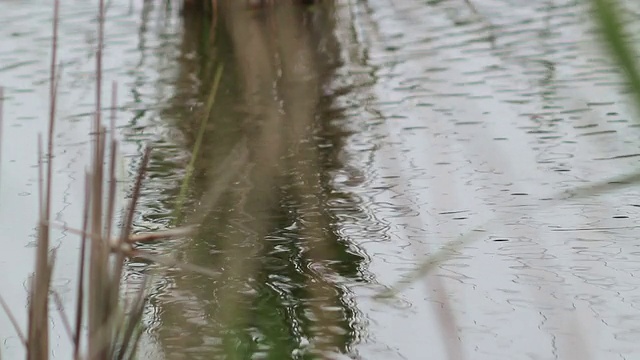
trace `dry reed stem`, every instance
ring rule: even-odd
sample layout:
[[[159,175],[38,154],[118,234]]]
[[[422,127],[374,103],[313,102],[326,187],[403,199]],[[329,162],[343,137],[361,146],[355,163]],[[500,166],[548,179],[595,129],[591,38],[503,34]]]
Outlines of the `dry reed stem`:
[[[54,290],[52,293],[54,301],[56,305],[56,308],[60,314],[63,324],[64,329],[68,336],[70,341],[74,341],[74,335],[70,323],[69,319],[64,309],[64,306],[61,298],[58,292]]]
[[[142,184],[148,165],[150,158],[151,150],[148,146],[144,152],[142,160],[140,165],[127,211],[126,218],[121,230],[121,235],[118,239],[116,245],[119,250],[125,241],[132,230],[133,223],[133,219],[139,198]],[[115,309],[117,306],[119,298],[119,289],[123,268],[125,261],[125,252],[119,251],[115,253],[116,258],[113,264],[111,289],[113,290],[111,294],[111,308]],[[114,154],[112,154],[112,158],[115,158]]]
[[[1,170],[2,158],[3,128],[3,122],[4,102],[4,89],[1,85],[0,88],[0,180],[2,171]]]
[[[131,244],[148,241],[154,241],[185,236],[193,233],[196,228],[192,226],[163,231],[151,234],[138,234],[130,237],[118,247],[119,239],[114,237],[111,241],[109,248],[110,252],[115,254],[120,253],[127,257],[132,258],[136,257],[157,263],[170,268],[173,267],[211,277],[218,277],[219,274],[207,268],[181,262],[171,257],[158,256],[132,248]],[[59,223],[52,222],[50,226],[62,229],[72,234],[81,235],[91,238],[92,234],[87,231],[78,230]]]
[[[117,325],[119,320],[123,317],[122,314],[112,312],[106,318],[99,328],[91,334],[89,336],[87,340],[89,344],[89,353],[83,358],[90,360],[107,360],[112,358],[109,353],[111,349],[111,344],[110,340],[113,338],[115,326]]]
[[[77,287],[76,312],[76,318],[73,342],[74,346],[74,360],[79,360],[82,325],[84,306],[84,283],[86,264],[86,251],[87,235],[86,237],[89,219],[91,188],[90,189],[91,178],[90,174],[85,173],[85,184],[84,195],[83,216],[81,236],[81,241],[79,257],[80,261]]]
[[[127,209],[127,215],[124,222],[121,231],[120,243],[124,243],[127,236],[132,230],[133,223],[133,219],[137,202],[140,196],[140,192],[142,184],[150,158],[151,148],[147,147],[144,152],[137,176],[135,182],[129,205]]]
[[[109,297],[107,288],[101,284],[108,278],[107,268],[108,264],[107,252],[101,236],[102,228],[103,165],[104,153],[104,135],[101,130],[102,93],[102,60],[104,40],[104,0],[100,0],[98,12],[98,36],[96,54],[96,88],[95,99],[96,103],[93,127],[93,132],[95,136],[94,147],[94,154],[92,167],[91,222],[91,238],[89,272],[89,339],[95,338],[96,334],[104,325],[107,319],[108,305],[104,303]],[[97,348],[98,344],[94,341],[89,341],[89,353],[100,359],[106,359],[105,348]]]
[[[148,242],[167,239],[187,236],[193,234],[198,227],[192,226],[186,226],[183,227],[149,233],[141,233],[128,236],[130,237],[125,238],[123,243],[120,242],[121,238],[117,237],[112,237],[109,242],[109,247],[115,252],[118,248],[127,249],[127,244],[132,244]],[[74,228],[61,223],[51,222],[50,226],[58,228],[73,234],[88,237],[92,236],[91,232]]]
[[[14,316],[9,307],[2,296],[0,294],[0,305],[3,309],[10,321],[15,330],[18,337],[24,346],[28,345],[27,344],[27,339],[24,334],[21,330],[17,321]]]
[[[141,332],[139,329],[139,322],[142,318],[145,302],[145,291],[148,287],[149,278],[145,275],[141,290],[138,291],[134,304],[130,307],[134,310],[129,313],[129,319],[126,324],[127,325],[122,334],[120,349],[117,360],[122,360],[124,357],[130,344],[133,346],[131,352],[130,358],[133,358]]]
[[[110,154],[108,174],[108,192],[107,197],[108,201],[106,213],[105,230],[105,239],[112,238],[113,218],[114,220],[116,191],[117,181],[115,174],[116,168],[116,157],[118,146],[116,140],[112,140],[110,147]]]
[[[38,134],[37,141],[37,154],[38,176],[38,213],[40,218],[44,212],[44,205],[43,207],[44,201],[43,197],[44,195],[44,171],[43,166],[44,168],[43,161],[43,143],[42,134]]]
[[[95,97],[96,105],[93,131],[96,133],[101,129],[102,92],[102,60],[104,44],[104,32],[105,10],[104,0],[99,0],[98,19],[98,42],[96,52],[96,92]]]
[[[105,238],[110,239],[111,237],[115,207],[115,199],[116,183],[115,172],[117,148],[117,143],[115,137],[115,125],[117,113],[116,114],[117,104],[117,84],[114,80],[112,84],[112,95],[111,111],[109,133],[110,154],[110,158],[108,174],[108,193],[107,197],[108,201],[106,216],[107,220],[105,226]]]
[[[89,273],[89,339],[93,338],[95,334],[104,324],[108,315],[108,288],[104,284],[105,279],[108,279],[108,253],[102,237],[102,183],[103,179],[102,162],[104,158],[104,132],[100,129],[97,134],[94,146],[95,150],[95,155],[92,173],[92,186],[91,203],[92,207],[91,218],[91,231]],[[98,351],[96,342],[89,342],[89,352],[96,355],[98,359],[106,359],[106,354],[103,349]]]
[[[40,206],[41,211],[39,217],[38,244],[36,248],[36,267],[30,292],[29,320],[27,346],[27,358],[31,360],[45,360],[49,358],[48,305],[48,293],[50,285],[51,269],[52,264],[48,256],[49,248],[49,228],[47,224],[50,218],[51,206],[53,167],[53,144],[55,127],[56,101],[56,76],[59,9],[60,4],[59,0],[54,0],[52,52],[50,67],[50,92],[49,121],[47,155],[48,161],[47,165],[46,186],[46,193],[40,193],[38,198],[44,199],[44,206]]]
[[[116,121],[117,117],[118,91],[118,83],[115,81],[113,81],[112,84],[111,101],[112,99],[111,105],[110,124],[109,129],[110,139],[110,143],[114,143],[116,139],[115,138]]]
[[[193,226],[187,226],[183,227],[177,228],[151,233],[142,233],[136,234],[129,236],[126,240],[127,243],[136,243],[156,241],[161,239],[181,237],[187,236],[194,233],[197,227]]]

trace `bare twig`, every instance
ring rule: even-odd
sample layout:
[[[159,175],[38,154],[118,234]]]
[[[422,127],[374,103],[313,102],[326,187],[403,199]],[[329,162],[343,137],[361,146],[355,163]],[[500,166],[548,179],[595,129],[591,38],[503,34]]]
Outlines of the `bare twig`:
[[[74,335],[68,318],[66,313],[64,309],[64,305],[60,296],[58,292],[56,291],[52,291],[53,297],[56,304],[57,310],[59,311],[65,330],[71,341],[74,341]]]
[[[120,351],[116,360],[122,360],[127,353],[131,354],[134,353],[139,337],[136,332],[140,327],[140,322],[142,318],[145,302],[145,298],[146,290],[148,287],[149,278],[145,275],[142,288],[138,292],[132,310],[128,315],[128,320],[123,334],[122,335],[122,342],[120,345]],[[128,351],[131,344],[132,350]]]
[[[121,235],[115,244],[117,249],[122,249],[131,230],[133,225],[133,219],[140,194],[143,179],[150,159],[151,150],[148,146],[145,151],[140,165],[127,211],[126,217],[121,230]],[[124,264],[124,253],[120,252],[116,252],[116,260],[114,266],[113,276],[112,280],[114,289],[117,289],[119,284],[123,266]],[[118,299],[114,295],[111,300],[115,304]],[[132,246],[128,245],[129,249]]]
[[[91,176],[87,173],[85,176],[85,194],[83,218],[81,236],[79,274],[78,278],[77,291],[76,317],[74,337],[73,341],[74,347],[74,360],[79,360],[80,343],[81,337],[80,338],[84,307],[84,282],[85,272],[87,232],[89,216],[91,191],[90,190]]]
[[[3,130],[3,115],[4,95],[4,89],[1,85],[0,88],[0,163],[1,165],[2,155],[1,157],[2,152],[2,148]],[[1,168],[0,170],[0,176],[1,174]]]
[[[157,263],[164,266],[170,268],[174,267],[180,269],[207,276],[215,279],[220,276],[220,274],[207,268],[187,263],[180,262],[175,259],[176,258],[164,256],[159,256],[151,254],[137,250],[135,250],[126,254],[131,257],[136,257]]]
[[[42,134],[38,134],[37,150],[38,178],[38,203],[39,217],[42,217],[44,212],[44,186],[43,153],[42,138]]]
[[[22,343],[26,346],[27,344],[27,340],[24,334],[21,330],[16,319],[2,296],[0,294],[0,304],[7,315],[18,336]]]
[[[107,199],[108,203],[107,206],[105,230],[105,238],[107,239],[111,238],[115,206],[115,196],[116,186],[115,169],[116,163],[117,143],[115,137],[115,129],[117,101],[117,84],[114,80],[112,84],[112,99],[110,123],[109,133],[110,149],[110,158],[108,174],[108,192]]]
[[[158,263],[168,267],[175,267],[213,277],[217,277],[219,274],[211,270],[206,268],[180,262],[170,257],[163,257],[150,254],[132,248],[130,244],[140,241],[132,241],[135,237],[131,237],[125,242],[120,244],[119,239],[113,239],[110,243],[110,250],[116,253],[120,253],[128,257],[137,257]],[[194,231],[195,227],[191,226],[169,230],[151,234],[140,234],[137,238],[143,241],[153,241],[162,239],[179,237],[190,234]],[[72,228],[60,223],[51,223],[51,226],[62,229],[70,233],[91,237],[92,233]]]
[[[187,226],[178,228],[150,233],[142,233],[129,236],[125,239],[124,244],[132,244],[142,242],[147,242],[180,237],[187,236],[193,233],[198,228],[195,226]],[[73,228],[61,223],[51,222],[50,225],[57,228],[61,229],[73,234],[89,237],[93,236],[89,231]],[[112,238],[109,243],[114,250],[119,242],[119,238]]]

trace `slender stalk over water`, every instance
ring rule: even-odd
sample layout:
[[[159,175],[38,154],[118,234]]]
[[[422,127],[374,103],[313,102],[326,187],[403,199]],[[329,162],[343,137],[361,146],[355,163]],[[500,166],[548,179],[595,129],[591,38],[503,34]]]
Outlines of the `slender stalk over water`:
[[[40,198],[44,200],[44,208],[40,215],[38,238],[38,245],[36,249],[36,268],[31,285],[29,315],[29,333],[27,341],[27,358],[31,360],[49,359],[48,310],[48,299],[51,273],[52,261],[49,257],[49,223],[51,208],[53,161],[53,143],[54,139],[56,106],[56,78],[59,11],[60,2],[56,0],[54,4],[52,51],[50,67],[50,94],[49,121],[47,155],[47,179],[46,190],[45,194],[40,194]]]
[[[109,297],[105,286],[99,286],[98,284],[108,278],[107,269],[108,265],[107,256],[108,252],[101,235],[102,231],[102,216],[103,170],[102,162],[104,158],[104,134],[101,127],[102,60],[104,36],[104,0],[100,0],[98,12],[98,37],[96,53],[96,93],[95,97],[96,105],[94,117],[93,132],[95,137],[94,146],[94,155],[92,168],[91,221],[91,236],[89,282],[89,339],[96,339],[102,327],[106,325],[107,319],[106,304],[104,303]],[[107,338],[89,342],[89,353],[101,359],[107,356],[103,345]],[[98,345],[101,342],[103,346]]]
[[[175,218],[177,222],[180,222],[182,214],[182,207],[186,197],[189,184],[195,168],[195,164],[200,150],[208,122],[211,116],[212,109],[214,105],[222,74],[224,66],[223,65],[219,65],[216,72],[213,85],[207,102],[206,109],[194,146],[191,159],[187,167],[186,174],[181,186],[176,205],[176,214]]]
[[[106,216],[107,220],[105,226],[105,239],[111,239],[113,222],[111,220],[114,216],[115,206],[116,186],[115,169],[116,165],[117,143],[115,139],[115,125],[116,119],[117,97],[117,82],[112,82],[112,99],[109,134],[110,154],[110,159],[108,173],[108,200]]]
[[[4,312],[5,312],[9,319],[18,337],[22,343],[22,344],[26,346],[27,344],[27,339],[24,335],[19,326],[17,321],[14,316],[9,307],[2,296],[0,296],[0,306],[2,306]]]
[[[0,88],[0,178],[1,180],[1,175],[2,171],[1,172],[2,156],[2,149],[3,129],[3,114],[4,108],[3,110],[4,100],[4,89],[1,85]]]
[[[84,307],[84,285],[86,254],[86,245],[87,239],[86,235],[88,225],[90,206],[91,176],[87,173],[85,176],[85,184],[83,214],[81,243],[79,259],[80,259],[78,279],[77,289],[76,310],[76,314],[73,343],[74,345],[74,360],[79,360],[79,355],[82,326]]]

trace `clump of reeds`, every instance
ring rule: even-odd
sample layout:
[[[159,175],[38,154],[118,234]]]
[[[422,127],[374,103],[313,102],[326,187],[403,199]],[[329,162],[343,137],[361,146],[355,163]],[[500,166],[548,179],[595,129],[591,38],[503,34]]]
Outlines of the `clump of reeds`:
[[[90,167],[85,176],[85,196],[82,229],[71,229],[51,221],[51,195],[53,179],[53,159],[58,73],[57,52],[59,12],[60,2],[56,0],[54,4],[52,52],[50,71],[50,91],[49,124],[45,166],[41,136],[38,143],[39,163],[39,215],[35,267],[29,287],[28,322],[26,334],[21,331],[18,323],[1,297],[0,301],[26,350],[28,360],[49,359],[49,304],[53,300],[61,314],[64,329],[73,345],[74,359],[131,359],[135,357],[138,341],[142,333],[141,323],[145,299],[147,279],[131,300],[123,301],[121,294],[122,272],[128,258],[139,257],[167,265],[211,275],[206,269],[177,263],[170,258],[159,257],[136,250],[135,243],[185,235],[190,229],[177,229],[150,234],[132,234],[133,218],[150,155],[150,148],[145,150],[118,235],[114,236],[116,188],[115,166],[118,145],[114,135],[116,112],[116,83],[113,84],[110,126],[108,131],[102,123],[101,107],[102,71],[102,53],[104,38],[104,0],[100,0],[98,16],[98,47],[96,53],[96,105],[92,130],[93,155]],[[67,316],[59,296],[51,286],[51,276],[55,261],[55,250],[51,250],[49,243],[51,227],[60,227],[80,236],[79,273],[77,288],[75,318],[73,322]],[[2,93],[0,89],[0,110],[1,114]]]

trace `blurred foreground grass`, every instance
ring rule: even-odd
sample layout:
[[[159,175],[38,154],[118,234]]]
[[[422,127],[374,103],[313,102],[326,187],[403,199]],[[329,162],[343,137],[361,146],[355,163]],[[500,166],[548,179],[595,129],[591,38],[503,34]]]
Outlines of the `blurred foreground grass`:
[[[630,88],[636,110],[640,110],[640,71],[638,70],[636,49],[632,47],[623,25],[621,5],[617,0],[590,0],[592,18],[602,37],[605,50],[621,69],[624,78]],[[488,222],[461,236],[427,258],[423,263],[404,279],[378,295],[382,298],[394,296],[416,281],[421,279],[440,264],[447,261],[452,255],[457,253],[465,246],[483,237],[485,233],[484,228],[499,227],[504,224],[515,219],[501,217],[492,219]],[[566,201],[574,201],[582,198],[616,191],[622,188],[640,185],[640,170],[639,170],[582,186],[554,195],[551,200],[536,208],[536,212],[542,212],[551,207],[560,205]]]

